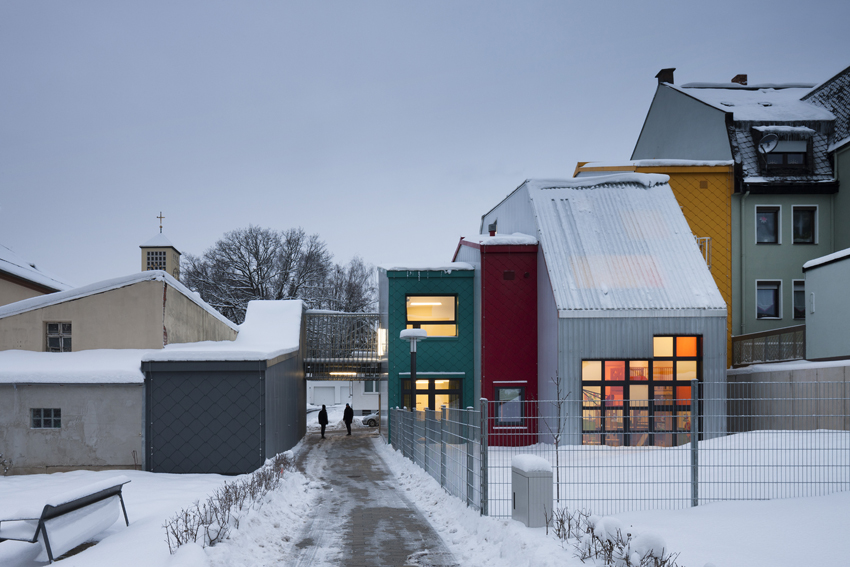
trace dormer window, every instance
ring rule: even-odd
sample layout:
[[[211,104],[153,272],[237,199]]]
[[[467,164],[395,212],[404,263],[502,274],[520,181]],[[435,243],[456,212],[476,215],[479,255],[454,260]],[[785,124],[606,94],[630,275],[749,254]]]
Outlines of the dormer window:
[[[775,168],[804,168],[806,165],[806,160],[808,149],[808,142],[800,140],[780,140],[772,151],[765,154],[766,168],[769,170]]]
[[[767,175],[794,175],[807,174],[811,163],[811,140],[815,131],[807,127],[787,126],[758,126],[753,128],[753,137],[758,153],[761,172]]]

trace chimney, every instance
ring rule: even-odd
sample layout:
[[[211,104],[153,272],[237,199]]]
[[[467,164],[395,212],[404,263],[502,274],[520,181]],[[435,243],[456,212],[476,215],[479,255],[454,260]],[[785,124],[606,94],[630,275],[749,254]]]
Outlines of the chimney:
[[[493,223],[488,225],[489,236],[494,237],[492,236],[496,236],[497,230],[497,223],[495,222]]]
[[[656,76],[659,84],[664,83],[674,84],[674,74],[675,68],[666,68],[661,70],[660,70]]]
[[[746,86],[747,84],[747,74],[738,74],[731,80],[732,83],[741,84],[739,85]]]

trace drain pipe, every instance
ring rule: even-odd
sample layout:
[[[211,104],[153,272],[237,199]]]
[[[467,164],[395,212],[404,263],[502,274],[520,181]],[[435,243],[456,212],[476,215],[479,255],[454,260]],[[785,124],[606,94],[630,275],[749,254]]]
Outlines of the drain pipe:
[[[745,209],[745,201],[750,193],[749,189],[741,198],[740,215],[740,235],[741,257],[741,270],[740,293],[740,315],[741,333],[742,335],[746,333],[745,312],[745,266],[746,250],[744,238],[745,229],[744,231],[745,219],[744,215]]]

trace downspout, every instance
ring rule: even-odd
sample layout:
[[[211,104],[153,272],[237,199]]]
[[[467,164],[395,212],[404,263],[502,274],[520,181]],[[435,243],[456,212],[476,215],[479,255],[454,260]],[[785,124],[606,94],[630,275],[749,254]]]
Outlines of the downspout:
[[[165,323],[166,319],[166,306],[167,286],[167,282],[163,281],[163,301],[162,318],[163,340],[163,347],[168,346],[168,337],[166,325]]]
[[[745,218],[744,214],[745,210],[745,201],[750,192],[748,189],[743,195],[741,199],[740,218],[740,235],[741,257],[741,271],[740,294],[740,309],[741,330],[740,334],[744,335],[746,331],[745,318],[745,260],[746,256],[745,249],[744,232]]]

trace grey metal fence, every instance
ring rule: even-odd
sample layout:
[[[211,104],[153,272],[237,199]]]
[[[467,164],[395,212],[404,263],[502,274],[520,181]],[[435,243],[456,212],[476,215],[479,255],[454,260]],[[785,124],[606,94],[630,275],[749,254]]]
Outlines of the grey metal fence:
[[[806,357],[805,324],[732,337],[732,363],[734,367],[745,366],[750,364],[796,360],[804,359]]]
[[[709,390],[708,395],[689,387],[669,398],[669,390],[659,390],[664,399],[639,400],[605,399],[587,392],[578,401],[486,402],[489,476],[487,495],[490,516],[511,517],[511,459],[517,454],[534,454],[545,458],[553,465],[555,507],[590,510],[593,514],[608,514],[631,510],[686,507],[724,500],[746,500],[812,496],[850,489],[850,384],[842,382],[729,383]]]
[[[390,410],[390,443],[406,457],[418,465],[437,481],[450,494],[459,498],[469,506],[486,515],[488,509],[486,485],[488,476],[486,435],[482,437],[482,424],[486,419],[486,414],[472,409],[459,409],[443,407],[439,412],[431,410],[417,411],[395,408]]]
[[[308,310],[306,314],[306,341],[307,349],[304,361],[305,373],[308,380],[342,380],[375,379],[381,377],[381,363],[385,356],[386,346],[379,330],[380,315],[376,313],[349,313],[318,310]]]

